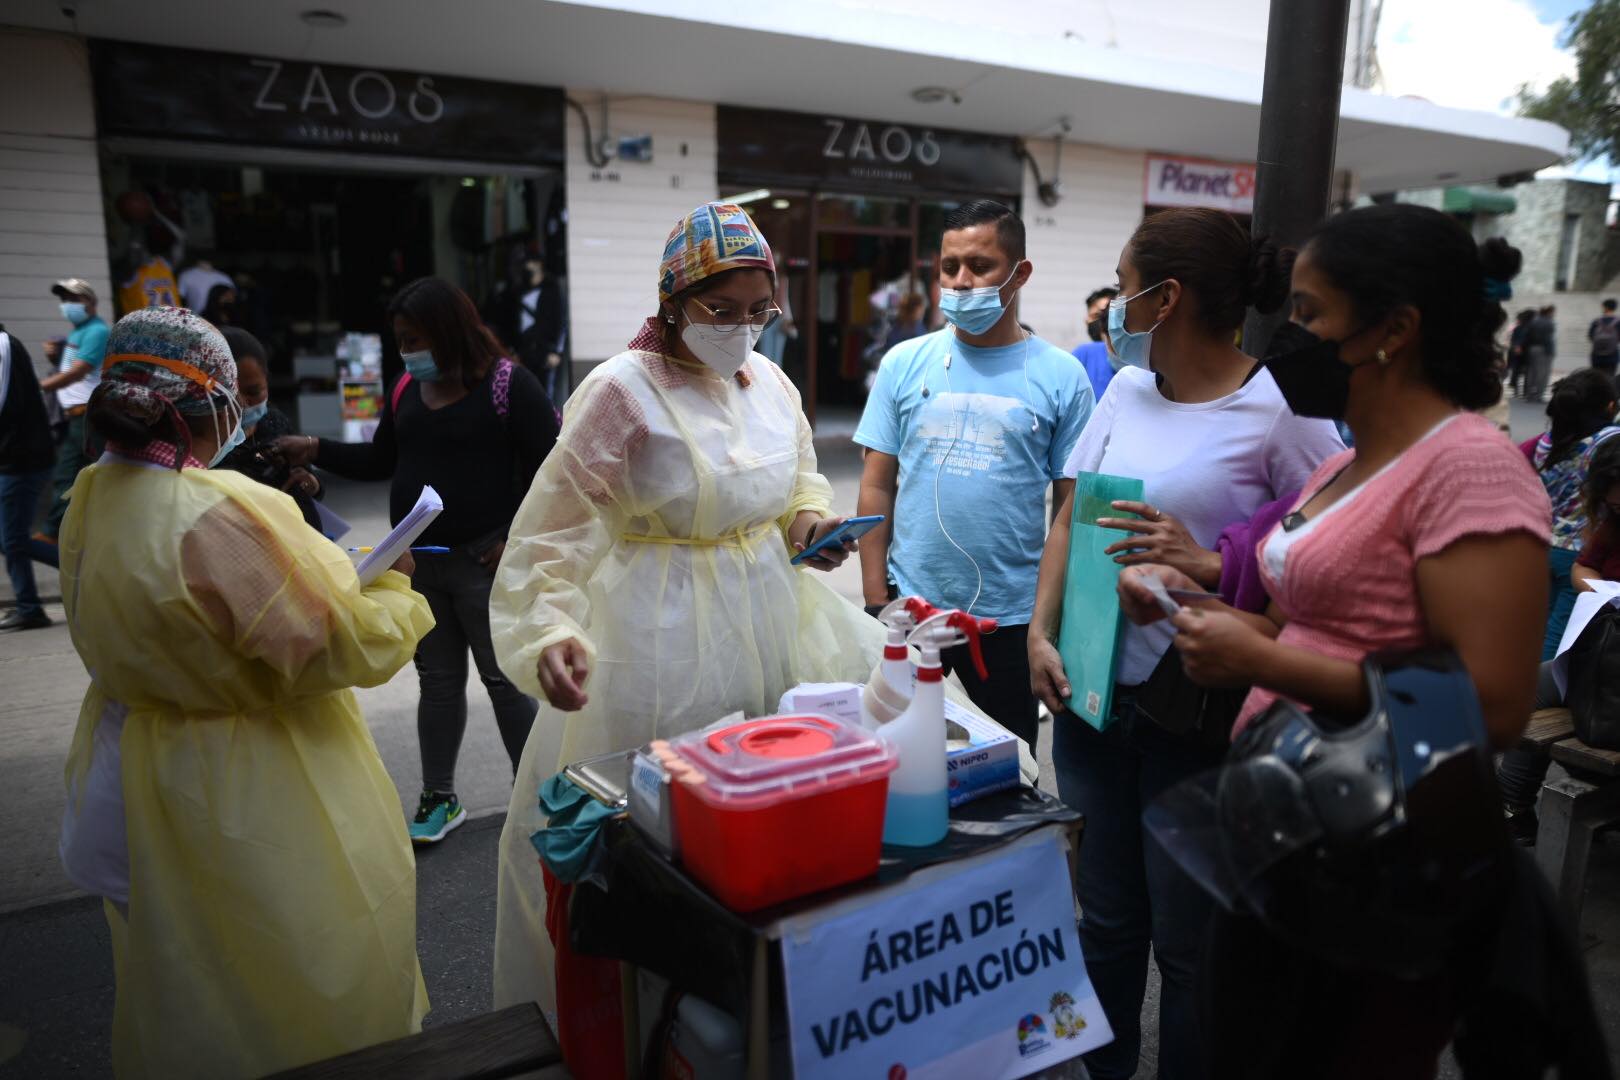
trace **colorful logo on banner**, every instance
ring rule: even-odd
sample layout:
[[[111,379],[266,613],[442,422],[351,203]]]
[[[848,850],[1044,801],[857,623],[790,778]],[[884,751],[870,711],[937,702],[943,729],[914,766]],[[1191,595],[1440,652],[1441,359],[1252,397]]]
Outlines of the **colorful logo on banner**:
[[[1195,159],[1150,155],[1146,158],[1146,178],[1145,203],[1150,206],[1177,207],[1201,207],[1225,210],[1235,214],[1252,214],[1257,168],[1253,165],[1211,162]]]
[[[1108,1043],[1113,1035],[1093,990],[1080,953],[1067,859],[1054,838],[1013,847],[1002,855],[821,921],[791,922],[782,941],[795,1073],[802,1080],[851,1076],[1012,1078],[1024,1076]]]

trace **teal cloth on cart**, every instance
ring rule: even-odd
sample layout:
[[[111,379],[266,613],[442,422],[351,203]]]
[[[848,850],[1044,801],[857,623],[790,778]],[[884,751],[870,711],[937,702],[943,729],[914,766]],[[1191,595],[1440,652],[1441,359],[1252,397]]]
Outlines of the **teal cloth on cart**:
[[[603,822],[613,816],[614,810],[598,801],[560,772],[544,782],[539,790],[539,805],[547,817],[547,827],[531,835],[531,841],[542,861],[561,882],[574,884],[585,875]]]

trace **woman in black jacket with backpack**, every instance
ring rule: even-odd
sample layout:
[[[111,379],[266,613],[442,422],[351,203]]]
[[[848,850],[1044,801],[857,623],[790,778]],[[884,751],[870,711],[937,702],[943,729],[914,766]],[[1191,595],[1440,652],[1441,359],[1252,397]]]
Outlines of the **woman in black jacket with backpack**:
[[[278,449],[289,465],[311,464],[359,481],[391,478],[390,519],[396,524],[407,515],[425,486],[432,486],[444,501],[444,511],[417,540],[418,545],[448,547],[448,553],[418,552],[412,586],[429,600],[437,625],[420,643],[415,658],[420,684],[418,727],[424,788],[409,831],[414,842],[433,843],[464,822],[465,814],[454,791],[454,770],[466,721],[467,656],[469,649],[491,701],[504,745],[515,771],[538,706],[502,675],[491,645],[488,614],[490,588],[511,521],[558,432],[557,412],[534,375],[509,359],[463,290],[431,276],[406,285],[389,306],[393,332],[407,373],[391,390],[372,443],[358,445],[297,435],[278,441]]]

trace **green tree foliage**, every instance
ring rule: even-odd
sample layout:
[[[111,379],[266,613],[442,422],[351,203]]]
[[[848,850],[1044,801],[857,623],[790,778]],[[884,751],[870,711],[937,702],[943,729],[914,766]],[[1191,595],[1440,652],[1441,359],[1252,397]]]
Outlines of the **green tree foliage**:
[[[1607,155],[1612,161],[1620,162],[1620,0],[1594,0],[1588,8],[1570,17],[1562,43],[1575,51],[1577,66],[1575,78],[1559,78],[1539,94],[1526,85],[1519,88],[1519,114],[1559,124],[1570,132],[1572,157],[1587,158]]]

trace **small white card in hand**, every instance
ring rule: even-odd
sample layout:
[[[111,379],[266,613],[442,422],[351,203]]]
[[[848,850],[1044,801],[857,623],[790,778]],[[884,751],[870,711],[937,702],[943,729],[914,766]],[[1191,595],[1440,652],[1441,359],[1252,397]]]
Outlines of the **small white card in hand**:
[[[411,510],[380,544],[375,547],[356,567],[361,586],[371,585],[399,559],[443,510],[442,499],[430,485],[424,489]]]
[[[1181,610],[1181,606],[1172,598],[1160,578],[1151,574],[1144,574],[1139,579],[1147,590],[1151,593],[1164,613],[1168,616],[1174,616]]]

